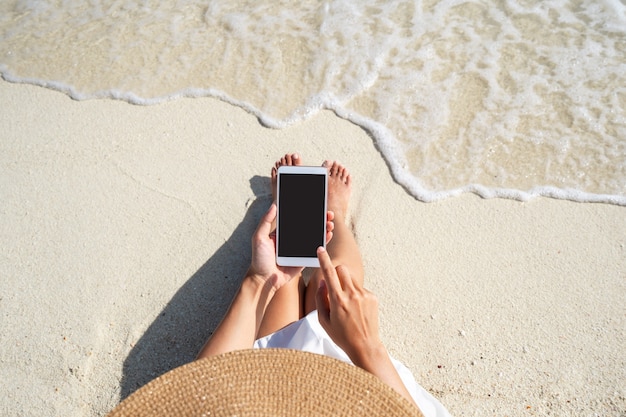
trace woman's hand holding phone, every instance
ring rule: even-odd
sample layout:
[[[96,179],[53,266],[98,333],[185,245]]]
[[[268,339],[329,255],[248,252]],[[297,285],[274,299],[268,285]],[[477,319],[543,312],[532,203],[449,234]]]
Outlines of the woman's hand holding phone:
[[[298,277],[303,267],[281,267],[276,264],[276,247],[273,226],[277,211],[276,205],[273,204],[261,220],[252,238],[252,259],[247,273],[238,292],[230,306],[223,320],[198,354],[198,358],[219,354],[235,350],[251,348],[258,333],[265,310],[277,290],[292,279]],[[333,220],[334,216],[330,211],[327,216],[326,237],[330,240],[334,226]]]
[[[275,291],[302,272],[303,267],[290,267],[280,266],[276,264],[276,243],[275,230],[272,230],[272,225],[276,219],[277,209],[276,204],[273,203],[260,222],[252,238],[252,258],[250,266],[246,275],[251,278],[262,281],[271,285]],[[327,212],[326,233],[326,241],[329,242],[332,238],[334,226],[334,214],[331,210]]]

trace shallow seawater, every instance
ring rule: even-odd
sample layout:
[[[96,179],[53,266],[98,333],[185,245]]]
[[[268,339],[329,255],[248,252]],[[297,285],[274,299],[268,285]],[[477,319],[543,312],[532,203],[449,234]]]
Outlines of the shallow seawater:
[[[469,191],[485,196],[521,199],[542,195],[579,201],[596,201],[626,205],[626,2],[618,0],[416,1],[233,1],[153,0],[137,1],[30,1],[5,1],[0,4],[0,69],[5,79],[42,85],[61,90],[77,99],[114,98],[145,105],[183,96],[213,96],[240,106],[257,115],[264,125],[279,128],[303,120],[323,108],[368,129],[396,178],[413,196],[426,202]]]

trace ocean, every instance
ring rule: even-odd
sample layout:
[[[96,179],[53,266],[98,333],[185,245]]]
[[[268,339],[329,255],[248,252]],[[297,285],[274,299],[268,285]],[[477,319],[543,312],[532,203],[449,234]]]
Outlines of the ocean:
[[[368,131],[396,179],[410,193],[426,203],[470,191],[485,197],[511,198],[524,201],[539,195],[568,200],[626,205],[626,0],[520,0],[304,1],[95,0],[1,1],[0,6],[0,72],[6,81],[36,84],[61,91],[78,100],[101,98],[124,100],[142,106],[185,97],[215,97],[248,110],[270,129],[298,123],[326,108]]]

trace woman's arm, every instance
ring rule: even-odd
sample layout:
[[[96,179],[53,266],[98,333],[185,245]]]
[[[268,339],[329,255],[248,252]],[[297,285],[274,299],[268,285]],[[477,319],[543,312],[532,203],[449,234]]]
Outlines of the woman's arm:
[[[234,350],[252,348],[265,311],[275,292],[288,282],[301,274],[303,267],[281,267],[276,264],[276,251],[275,236],[272,225],[276,218],[276,205],[272,204],[267,212],[261,220],[252,238],[252,258],[250,266],[235,297],[224,318],[197,356],[198,359]],[[334,216],[332,212],[328,212],[326,225],[327,231],[326,239],[330,242],[334,225],[333,220]]]
[[[222,321],[198,354],[197,359],[236,350],[252,348],[257,333],[265,310],[276,290],[263,279],[247,273],[237,294]]]
[[[406,388],[379,337],[378,326],[378,302],[375,295],[362,287],[356,281],[351,278],[349,270],[343,266],[334,267],[328,253],[322,248],[318,248],[318,256],[324,277],[318,290],[316,301],[320,323],[334,342],[345,351],[354,364],[378,377],[415,405],[414,401]]]
[[[287,268],[277,266],[275,262],[275,238],[272,233],[272,224],[276,217],[276,205],[273,203],[261,220],[252,238],[252,257],[251,264],[242,282],[241,286],[224,318],[201,350],[197,357],[198,359],[235,350],[252,348],[257,333],[266,308],[276,291],[283,285],[301,273],[302,268]]]

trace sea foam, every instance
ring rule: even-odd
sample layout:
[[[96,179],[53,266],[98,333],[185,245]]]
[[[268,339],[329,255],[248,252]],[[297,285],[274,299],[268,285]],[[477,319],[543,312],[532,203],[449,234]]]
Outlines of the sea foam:
[[[521,200],[541,195],[561,199],[626,205],[626,6],[617,0],[479,1],[367,1],[289,2],[201,1],[184,0],[92,2],[13,1],[0,5],[0,71],[6,80],[31,83],[63,91],[75,99],[112,98],[144,105],[184,97],[215,97],[246,109],[268,127],[279,128],[304,120],[322,109],[332,109],[337,115],[363,127],[371,134],[397,181],[419,200],[432,201],[465,192]]]

